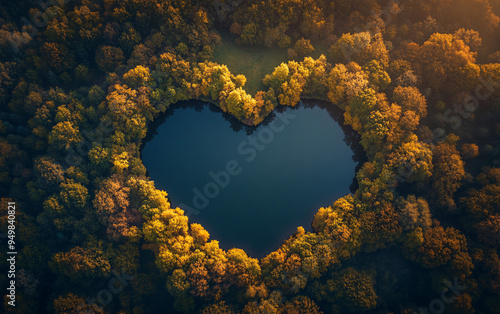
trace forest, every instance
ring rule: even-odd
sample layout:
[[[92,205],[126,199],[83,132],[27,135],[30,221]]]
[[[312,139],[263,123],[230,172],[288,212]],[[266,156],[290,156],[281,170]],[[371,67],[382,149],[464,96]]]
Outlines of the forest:
[[[0,283],[4,291],[1,313],[491,313],[500,313],[500,0],[25,0],[0,3],[0,219],[2,255],[16,247],[15,278],[7,276],[12,266],[6,253],[0,262]],[[326,207],[318,208],[308,232],[301,226],[275,251],[258,260],[237,247],[224,251],[201,224],[191,223],[184,209],[171,207],[167,194],[151,181],[141,159],[141,148],[153,121],[175,103],[193,99],[210,102],[248,126],[258,125],[279,106],[296,106],[302,98],[328,101],[342,110],[345,122],[357,133],[367,159],[356,173],[357,190]],[[264,76],[261,71],[241,73],[237,70],[238,53],[230,49],[253,49],[274,55]],[[224,54],[237,59],[225,64]],[[11,218],[13,210],[10,204],[15,204],[15,225]],[[15,295],[8,288],[15,280]]]

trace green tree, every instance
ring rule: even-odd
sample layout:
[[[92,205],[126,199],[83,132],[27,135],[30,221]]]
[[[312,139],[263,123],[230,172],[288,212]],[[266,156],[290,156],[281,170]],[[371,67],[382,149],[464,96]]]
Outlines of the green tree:
[[[73,211],[78,211],[83,209],[87,207],[89,198],[88,191],[85,187],[78,183],[62,183],[60,187],[61,187],[61,191],[59,195],[59,199],[61,204],[67,208]]]
[[[53,145],[54,148],[59,149],[67,149],[77,144],[82,140],[82,136],[80,135],[79,128],[69,121],[60,122],[54,126],[49,134],[48,139],[49,144]]]
[[[432,176],[434,179],[436,166],[435,164],[436,160],[436,156],[432,153],[430,145],[419,141],[416,135],[411,135],[407,142],[403,143],[391,153],[387,164],[392,168],[397,177],[396,180],[403,182],[423,182]]]
[[[258,108],[256,100],[249,95],[242,89],[238,88],[231,91],[225,100],[224,107],[222,108],[227,108],[227,111],[239,119],[248,122],[252,122],[252,118],[255,116],[259,116],[256,110]]]
[[[123,75],[123,79],[125,83],[129,86],[133,88],[136,88],[142,86],[147,86],[152,80],[152,76],[151,76],[149,68],[147,68],[141,65],[140,64]]]
[[[315,51],[315,50],[311,43],[309,39],[306,39],[302,38],[298,40],[297,40],[294,46],[294,49],[298,55],[299,59],[309,55],[313,52]]]
[[[362,67],[363,71],[367,74],[368,79],[374,89],[384,91],[391,82],[391,79],[388,73],[384,71],[382,66],[379,61],[373,60],[366,64]]]

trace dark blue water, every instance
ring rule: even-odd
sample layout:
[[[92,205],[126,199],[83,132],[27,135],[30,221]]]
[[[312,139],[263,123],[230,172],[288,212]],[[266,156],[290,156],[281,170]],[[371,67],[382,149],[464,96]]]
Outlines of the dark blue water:
[[[350,193],[350,186],[355,175],[356,158],[350,146],[354,145],[336,120],[342,122],[341,113],[338,109],[309,102],[296,108],[287,108],[281,113],[274,113],[262,124],[257,127],[249,128],[222,113],[213,106],[199,102],[189,102],[171,109],[156,125],[142,151],[142,157],[151,179],[155,181],[156,187],[167,191],[172,205],[182,207],[190,217],[190,221],[202,224],[224,249],[239,247],[255,257],[261,257],[274,250],[300,226],[304,226],[308,231],[314,215],[319,207],[331,205],[338,198]]]

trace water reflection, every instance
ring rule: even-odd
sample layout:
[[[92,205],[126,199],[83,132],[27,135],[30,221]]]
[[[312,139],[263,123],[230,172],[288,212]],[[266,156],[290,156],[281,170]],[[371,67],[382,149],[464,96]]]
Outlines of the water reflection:
[[[152,123],[142,151],[144,164],[157,187],[168,191],[171,205],[189,209],[191,222],[199,222],[209,231],[213,239],[219,240],[222,248],[241,247],[255,257],[260,257],[275,249],[301,225],[309,230],[312,217],[320,206],[327,206],[340,197],[356,189],[355,166],[359,167],[364,158],[357,133],[344,124],[342,111],[333,104],[320,101],[304,101],[295,108],[281,107],[271,114],[258,126],[246,126],[213,105],[196,101],[188,101],[174,105]],[[287,125],[283,131],[283,116],[294,116]]]

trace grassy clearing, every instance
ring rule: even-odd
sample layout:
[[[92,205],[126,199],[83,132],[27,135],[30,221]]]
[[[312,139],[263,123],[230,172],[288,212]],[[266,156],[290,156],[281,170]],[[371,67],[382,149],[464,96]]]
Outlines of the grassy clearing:
[[[260,90],[265,90],[262,81],[265,75],[273,72],[274,68],[278,66],[283,62],[289,61],[288,56],[287,49],[283,49],[276,47],[269,48],[260,46],[246,46],[236,44],[234,37],[229,33],[221,33],[222,40],[220,45],[216,47],[213,56],[214,61],[220,64],[225,64],[234,75],[241,74],[245,75],[247,79],[245,89],[248,93],[253,95]],[[310,57],[317,58],[322,54],[327,54],[329,46],[322,42],[312,42],[315,50]]]
[[[314,42],[311,42],[311,43],[315,49],[315,51],[309,55],[315,59],[319,58],[322,55],[328,56],[329,50],[331,46],[331,44],[329,44],[323,41],[318,41]]]
[[[225,64],[234,75],[241,74],[245,75],[247,79],[245,90],[249,93],[253,95],[260,90],[265,90],[262,81],[265,75],[270,73],[279,65],[283,62],[288,62],[287,50],[275,47],[271,48],[256,46],[245,46],[236,44],[233,37],[229,34],[221,33],[222,43],[214,50],[214,61],[220,64]]]

